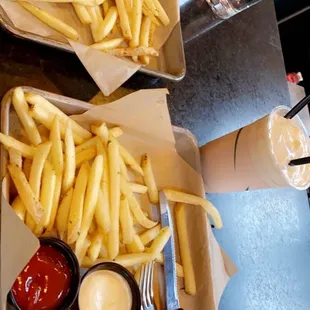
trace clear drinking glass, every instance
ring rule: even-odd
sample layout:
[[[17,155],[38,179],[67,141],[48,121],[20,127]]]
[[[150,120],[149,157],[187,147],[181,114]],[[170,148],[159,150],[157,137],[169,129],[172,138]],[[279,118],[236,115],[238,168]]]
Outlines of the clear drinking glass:
[[[220,23],[229,18],[248,8],[253,5],[261,1],[262,0],[185,0],[181,1],[181,7],[183,34],[183,39],[185,43],[188,43],[202,34],[211,29]]]

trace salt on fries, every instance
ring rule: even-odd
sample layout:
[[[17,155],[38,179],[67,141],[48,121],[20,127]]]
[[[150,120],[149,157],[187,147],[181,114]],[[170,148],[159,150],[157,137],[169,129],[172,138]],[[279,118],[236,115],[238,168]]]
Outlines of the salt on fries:
[[[71,3],[78,18],[82,24],[90,28],[94,43],[90,45],[92,48],[103,51],[111,55],[119,57],[130,57],[136,62],[140,62],[147,65],[150,61],[150,57],[156,57],[160,54],[154,47],[154,42],[153,38],[156,27],[169,25],[170,19],[161,4],[158,0],[117,0],[113,1],[87,0],[41,0],[44,2],[67,3]],[[26,1],[18,0],[20,5],[46,25],[59,32],[68,38],[76,41],[80,41],[80,35],[75,29],[46,11]],[[38,133],[30,138],[34,140],[34,145],[40,144]],[[34,124],[28,116],[27,121],[32,129]],[[30,129],[25,127],[27,133]]]
[[[139,278],[139,266],[151,260],[163,264],[164,260],[162,251],[173,232],[167,227],[161,228],[160,223],[151,219],[139,202],[138,195],[147,195],[151,204],[158,205],[159,201],[157,184],[150,156],[142,153],[141,165],[117,139],[123,132],[120,127],[108,128],[104,122],[99,126],[91,126],[91,131],[86,130],[43,97],[30,93],[25,94],[20,86],[14,90],[12,95],[13,105],[24,129],[26,143],[21,142],[10,136],[0,133],[0,142],[4,148],[8,150],[9,160],[7,168],[18,193],[8,195],[8,199],[17,215],[31,230],[36,236],[47,235],[55,235],[69,244],[74,250],[82,266],[89,267],[101,261],[112,260],[128,268],[135,266],[137,271],[136,278]],[[174,208],[180,253],[181,264],[177,264],[177,275],[184,278],[185,291],[191,295],[196,295],[196,288],[194,270],[190,252],[190,243],[188,236],[184,203],[201,206],[213,220],[216,227],[222,227],[221,218],[217,210],[209,201],[194,195],[170,189],[163,189],[169,201],[177,202]],[[143,184],[136,183],[132,178],[133,174],[143,180]],[[133,0],[132,11],[137,1]]]

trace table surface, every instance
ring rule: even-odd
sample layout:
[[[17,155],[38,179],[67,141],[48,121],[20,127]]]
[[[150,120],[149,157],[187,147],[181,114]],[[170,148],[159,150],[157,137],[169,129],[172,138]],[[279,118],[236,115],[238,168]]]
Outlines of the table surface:
[[[289,105],[289,99],[281,50],[272,0],[265,1],[218,26],[185,46],[187,65],[187,74],[184,80],[178,83],[167,82],[137,74],[126,83],[126,87],[137,88],[146,88],[167,86],[170,92],[169,107],[173,124],[190,129],[196,136],[200,144],[207,142],[255,120],[267,113],[274,107],[280,104]],[[209,197],[221,211],[225,227],[215,233],[218,240],[240,269],[239,273],[231,280],[220,303],[220,310],[237,310],[310,309],[310,268],[307,268],[310,261],[310,224],[309,207],[306,192],[285,189],[281,190],[269,190],[232,194],[209,195]],[[88,100],[97,93],[98,89],[76,56],[14,38],[0,30],[0,97],[10,88],[19,85],[28,85],[83,100]],[[194,0],[199,4],[201,0]]]

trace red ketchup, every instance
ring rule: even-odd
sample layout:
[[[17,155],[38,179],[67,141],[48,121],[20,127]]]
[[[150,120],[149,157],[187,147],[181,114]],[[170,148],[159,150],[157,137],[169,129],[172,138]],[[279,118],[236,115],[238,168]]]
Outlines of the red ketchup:
[[[22,310],[53,310],[60,306],[62,302],[68,293],[71,279],[71,272],[66,258],[56,249],[48,245],[41,245],[37,253],[32,258],[16,280],[12,288],[12,292],[16,302]]]

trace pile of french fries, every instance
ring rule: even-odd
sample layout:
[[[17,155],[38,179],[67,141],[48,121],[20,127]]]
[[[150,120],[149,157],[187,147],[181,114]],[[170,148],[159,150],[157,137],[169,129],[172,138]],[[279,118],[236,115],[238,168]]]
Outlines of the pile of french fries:
[[[157,26],[167,26],[170,22],[169,17],[158,0],[36,0],[41,2],[71,3],[81,24],[89,26],[94,42],[91,47],[95,49],[101,50],[112,55],[122,57],[131,57],[133,61],[145,64],[149,64],[150,58],[158,56],[158,51],[153,47],[154,43],[154,34]],[[76,41],[80,41],[80,35],[75,29],[44,10],[26,1],[18,0],[19,4],[25,9],[41,21],[53,29],[61,33],[68,38]]]
[[[36,236],[52,236],[57,237],[69,244],[75,252],[81,265],[85,267],[89,267],[102,261],[112,260],[132,270],[139,277],[139,266],[151,260],[164,264],[162,251],[171,234],[169,227],[161,228],[161,224],[151,219],[139,202],[138,195],[148,195],[149,204],[159,205],[158,189],[152,167],[151,159],[148,154],[142,154],[141,165],[117,139],[123,132],[120,127],[108,128],[104,122],[99,126],[92,126],[89,131],[70,118],[49,101],[37,94],[24,92],[20,87],[14,89],[12,96],[12,104],[22,124],[24,133],[23,139],[18,140],[11,136],[0,133],[0,142],[8,153],[8,159],[6,180],[10,190],[7,198],[18,216]],[[177,275],[184,278],[186,292],[194,296],[196,292],[195,278],[188,237],[184,204],[200,205],[212,217],[216,227],[222,227],[221,218],[216,208],[207,200],[184,192],[168,189],[163,189],[169,201],[177,202],[174,207],[182,265],[177,263]],[[139,184],[130,180],[132,175],[139,175],[144,181]]]

